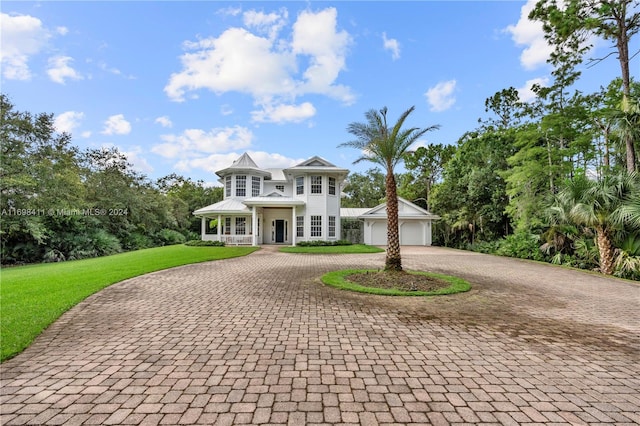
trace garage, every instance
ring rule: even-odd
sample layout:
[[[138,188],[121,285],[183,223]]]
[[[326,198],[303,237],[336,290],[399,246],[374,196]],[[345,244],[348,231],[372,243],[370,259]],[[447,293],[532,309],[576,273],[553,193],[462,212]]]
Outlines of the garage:
[[[432,242],[432,221],[439,219],[439,217],[404,199],[399,197],[398,201],[399,233],[401,245],[430,246]],[[381,204],[360,215],[358,218],[364,221],[364,240],[365,244],[387,246],[387,221],[386,204]]]

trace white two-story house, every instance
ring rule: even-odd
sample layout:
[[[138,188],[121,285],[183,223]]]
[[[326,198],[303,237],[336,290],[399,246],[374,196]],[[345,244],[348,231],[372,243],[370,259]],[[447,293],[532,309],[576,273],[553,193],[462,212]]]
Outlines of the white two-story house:
[[[295,166],[283,169],[260,169],[248,154],[246,152],[229,167],[216,172],[224,189],[224,200],[197,210],[193,214],[202,218],[202,240],[222,241],[230,245],[242,244],[247,245],[276,244],[295,245],[300,241],[323,240],[332,241],[340,239],[340,189],[349,171],[334,165],[319,157],[314,157]]]

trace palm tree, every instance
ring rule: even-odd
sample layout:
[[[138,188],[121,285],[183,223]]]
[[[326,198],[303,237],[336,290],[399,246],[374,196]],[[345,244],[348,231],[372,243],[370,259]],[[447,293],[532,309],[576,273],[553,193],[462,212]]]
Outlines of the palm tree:
[[[627,171],[630,172],[636,171],[636,161],[635,144],[640,138],[640,103],[636,100],[624,94],[618,110],[614,114],[614,118],[616,122],[616,129],[625,144],[626,150],[626,157]]]
[[[372,109],[365,113],[366,123],[354,122],[348,125],[347,131],[357,138],[352,141],[343,143],[338,146],[358,149],[362,152],[362,156],[355,160],[354,165],[365,160],[382,166],[386,172],[385,185],[387,220],[387,250],[385,266],[385,271],[402,271],[398,226],[398,209],[397,190],[394,169],[403,158],[413,143],[428,131],[439,129],[438,124],[424,129],[416,128],[402,129],[403,125],[408,116],[414,111],[415,107],[412,106],[401,115],[393,127],[389,127],[387,120],[387,108],[385,107],[378,111]]]
[[[622,229],[640,229],[640,176],[636,173],[625,173],[618,175],[607,175],[597,181],[592,181],[584,177],[577,177],[567,182],[564,188],[557,194],[555,203],[559,212],[562,207],[568,207],[568,217],[577,225],[586,226],[595,230],[599,256],[600,271],[605,274],[612,275],[615,269],[615,257],[616,251],[613,241],[614,231]]]

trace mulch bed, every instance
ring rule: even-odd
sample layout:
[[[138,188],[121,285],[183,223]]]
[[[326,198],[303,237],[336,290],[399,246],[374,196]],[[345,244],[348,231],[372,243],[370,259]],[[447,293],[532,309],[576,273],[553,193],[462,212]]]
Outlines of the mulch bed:
[[[448,287],[452,284],[440,279],[427,276],[420,274],[413,274],[406,272],[391,272],[377,271],[375,272],[370,272],[353,274],[345,276],[345,280],[366,287],[389,289],[396,289],[404,291],[421,291],[428,292]]]

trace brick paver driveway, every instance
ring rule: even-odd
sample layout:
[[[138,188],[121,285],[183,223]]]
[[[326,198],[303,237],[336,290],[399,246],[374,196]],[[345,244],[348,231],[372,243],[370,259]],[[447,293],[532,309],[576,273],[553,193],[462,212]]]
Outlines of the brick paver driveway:
[[[325,256],[282,254],[265,247],[251,256],[178,268],[133,279],[111,287],[87,299],[49,328],[26,352],[2,365],[1,424],[340,424],[453,424],[457,423],[534,424],[640,424],[640,327],[639,323],[640,285],[540,264],[438,248],[403,248],[405,267],[461,275],[473,283],[472,292],[437,298],[388,298],[349,293],[325,287],[317,280],[323,272],[340,268],[383,265],[384,254]]]

